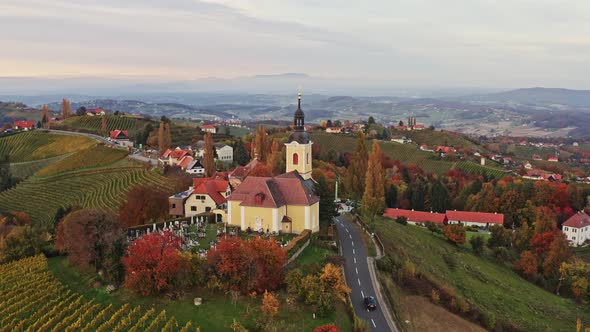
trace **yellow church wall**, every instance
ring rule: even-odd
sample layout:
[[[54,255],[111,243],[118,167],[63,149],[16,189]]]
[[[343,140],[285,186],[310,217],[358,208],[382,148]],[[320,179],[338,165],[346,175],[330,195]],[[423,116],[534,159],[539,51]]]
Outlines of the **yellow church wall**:
[[[240,205],[241,201],[228,201],[228,224],[236,226],[241,226],[241,209]]]
[[[299,144],[296,142],[286,143],[286,171],[289,172],[296,170],[301,174],[304,179],[308,179],[311,177],[312,165],[312,143],[306,144]],[[293,164],[293,156],[296,152],[298,155],[298,165]]]
[[[245,219],[245,224],[243,229],[247,229],[249,226],[252,230],[257,231],[262,228],[265,232],[267,229],[271,231],[273,230],[273,208],[251,207],[244,207]]]

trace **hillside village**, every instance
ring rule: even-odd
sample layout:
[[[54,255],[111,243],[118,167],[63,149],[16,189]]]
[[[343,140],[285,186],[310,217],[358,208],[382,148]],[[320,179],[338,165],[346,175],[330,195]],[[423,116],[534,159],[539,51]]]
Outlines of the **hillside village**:
[[[3,126],[0,136],[0,176],[0,260],[3,271],[22,271],[33,265],[38,273],[51,270],[53,285],[64,285],[94,298],[101,292],[111,293],[94,307],[99,319],[81,318],[85,328],[106,330],[140,326],[146,297],[155,311],[144,317],[155,330],[183,326],[210,330],[241,329],[270,331],[281,325],[291,329],[294,316],[306,323],[305,331],[333,325],[336,329],[360,331],[401,328],[419,331],[422,322],[408,307],[417,298],[426,299],[429,310],[441,310],[443,316],[457,326],[477,325],[486,329],[534,331],[547,324],[557,330],[590,323],[588,276],[590,244],[590,171],[588,161],[590,142],[546,141],[529,138],[465,136],[418,123],[415,116],[388,126],[371,119],[356,122],[327,119],[316,125],[306,123],[300,94],[291,124],[287,127],[238,122],[177,123],[165,117],[153,119],[100,108],[70,109],[70,102],[64,98],[60,115],[42,106],[39,122],[18,119]],[[541,308],[542,303],[531,304],[518,319],[509,308],[493,309],[494,301],[477,293],[487,288],[464,288],[431,272],[437,266],[454,278],[478,278],[468,265],[460,265],[458,260],[499,271],[493,282],[504,282],[555,303],[552,308]],[[41,326],[33,309],[1,322],[0,327]],[[424,261],[405,251],[418,244],[409,238],[427,242],[437,262]],[[359,293],[374,294],[379,312],[365,311]],[[495,294],[499,302],[510,302],[523,295],[517,291]],[[105,253],[76,243],[80,241],[105,245]],[[219,319],[211,322],[211,314],[221,306],[228,306]],[[357,267],[357,251],[371,258]],[[558,311],[560,320],[542,314],[543,310]],[[93,282],[91,288],[74,276],[81,274]],[[37,312],[51,312],[48,306],[37,305]],[[89,308],[88,297],[77,302]],[[22,200],[34,194],[38,202]],[[67,299],[61,299],[60,308],[66,308]],[[96,235],[86,232],[99,226]],[[47,326],[60,327],[53,320]],[[246,314],[255,309],[256,317]]]

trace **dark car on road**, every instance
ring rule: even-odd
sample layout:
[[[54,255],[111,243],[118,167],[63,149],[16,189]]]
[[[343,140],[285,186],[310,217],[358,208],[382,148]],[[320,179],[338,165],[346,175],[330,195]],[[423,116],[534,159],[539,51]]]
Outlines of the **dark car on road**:
[[[377,304],[376,300],[373,296],[369,296],[364,298],[364,304],[367,310],[376,310],[377,308]]]

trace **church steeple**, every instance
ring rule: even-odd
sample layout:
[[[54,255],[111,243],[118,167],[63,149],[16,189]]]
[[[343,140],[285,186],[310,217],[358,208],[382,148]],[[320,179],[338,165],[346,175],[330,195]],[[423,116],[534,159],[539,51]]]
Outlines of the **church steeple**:
[[[294,127],[295,131],[304,131],[304,114],[301,108],[301,92],[298,92],[298,107],[294,115]]]

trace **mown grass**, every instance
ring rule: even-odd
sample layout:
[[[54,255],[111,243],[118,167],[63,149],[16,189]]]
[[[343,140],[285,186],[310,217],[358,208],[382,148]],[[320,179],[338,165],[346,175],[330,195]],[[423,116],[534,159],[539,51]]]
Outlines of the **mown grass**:
[[[10,158],[10,162],[20,162],[31,161],[50,158],[74,152],[88,148],[96,144],[96,141],[86,137],[78,136],[52,134],[41,130],[24,132],[9,136],[4,138],[0,138],[0,152],[8,152]]]
[[[590,262],[590,246],[586,247],[576,247],[572,249],[575,255],[579,257],[588,262]]]
[[[95,168],[111,164],[123,158],[128,155],[127,151],[101,145],[97,145],[97,146],[77,152],[38,171],[37,176],[45,176],[52,175],[73,170],[77,170],[91,168]]]
[[[577,304],[572,300],[556,296],[526,281],[508,267],[489,258],[476,256],[466,247],[456,247],[450,244],[440,236],[433,235],[426,229],[416,226],[403,226],[390,220],[380,218],[375,223],[376,232],[380,235],[388,253],[394,253],[412,262],[418,272],[437,284],[451,289],[458,295],[463,297],[470,305],[487,314],[492,314],[496,319],[511,323],[525,331],[570,331],[575,329],[577,319],[581,318],[584,322],[590,322],[590,309],[588,305]],[[447,262],[451,260],[456,263],[451,265]]]

